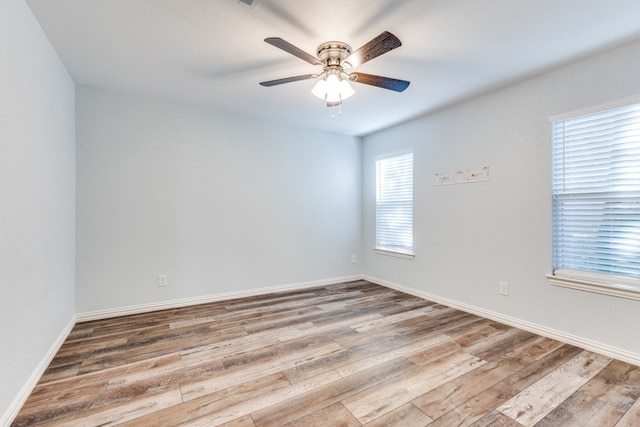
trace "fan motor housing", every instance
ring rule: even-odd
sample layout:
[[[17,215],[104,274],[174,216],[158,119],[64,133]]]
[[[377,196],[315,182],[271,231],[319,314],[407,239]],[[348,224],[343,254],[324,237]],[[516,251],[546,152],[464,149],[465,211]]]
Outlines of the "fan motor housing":
[[[348,44],[337,41],[331,41],[319,45],[317,49],[317,56],[327,67],[334,66],[349,66],[348,62],[343,63],[342,61],[351,54],[352,49]]]

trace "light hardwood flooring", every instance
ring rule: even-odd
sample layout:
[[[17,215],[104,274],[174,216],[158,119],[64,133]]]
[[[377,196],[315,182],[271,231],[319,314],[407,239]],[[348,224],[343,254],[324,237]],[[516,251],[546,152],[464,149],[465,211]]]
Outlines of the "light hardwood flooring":
[[[183,426],[441,426],[640,426],[640,368],[601,355],[363,281],[314,288],[77,324],[14,421],[14,426]]]

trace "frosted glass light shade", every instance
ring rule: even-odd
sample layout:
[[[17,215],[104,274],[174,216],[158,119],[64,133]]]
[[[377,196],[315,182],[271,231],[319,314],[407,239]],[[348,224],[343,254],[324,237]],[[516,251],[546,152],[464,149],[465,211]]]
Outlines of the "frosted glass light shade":
[[[355,91],[351,86],[348,81],[343,79],[339,83],[339,90],[341,99],[344,100],[352,96],[355,92]]]
[[[327,83],[325,79],[321,79],[315,84],[314,88],[311,91],[311,93],[320,99],[324,100],[327,92]]]
[[[326,78],[327,84],[327,90],[326,99],[327,103],[338,103],[341,101],[340,97],[339,86],[340,80],[337,75],[331,74]]]

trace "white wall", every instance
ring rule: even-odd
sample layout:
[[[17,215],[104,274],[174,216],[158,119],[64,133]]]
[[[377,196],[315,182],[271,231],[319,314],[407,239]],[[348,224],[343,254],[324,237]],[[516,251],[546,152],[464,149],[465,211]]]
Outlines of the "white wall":
[[[0,425],[9,412],[9,408],[65,328],[72,321],[74,313],[74,200],[75,196],[74,105],[74,84],[26,4],[23,0],[2,0],[0,6],[0,128],[0,343]]]
[[[351,264],[351,254],[360,255],[360,167],[361,143],[358,138],[276,125],[197,107],[162,102],[81,86],[77,90],[77,312],[80,313],[347,276],[361,272],[360,264]],[[167,288],[157,287],[156,275],[167,273],[169,281]]]
[[[363,145],[363,253],[367,275],[441,297],[540,325],[640,355],[640,302],[551,286],[544,277],[551,272],[550,115],[573,111],[640,94],[640,41],[587,59],[365,138]],[[410,261],[373,254],[371,250],[375,241],[375,159],[378,155],[407,148],[414,149],[415,194],[415,261]],[[452,171],[489,166],[490,181],[486,182],[446,186],[434,186],[434,173]],[[498,281],[509,281],[510,297],[498,295]]]

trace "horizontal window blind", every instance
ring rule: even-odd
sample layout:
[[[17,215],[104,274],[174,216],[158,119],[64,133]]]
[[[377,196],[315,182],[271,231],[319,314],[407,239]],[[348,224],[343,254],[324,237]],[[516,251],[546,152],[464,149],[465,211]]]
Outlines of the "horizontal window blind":
[[[377,178],[376,219],[376,248],[413,255],[413,152],[402,155],[376,160]]]
[[[636,285],[640,282],[640,246],[640,103],[552,122],[553,253],[554,272],[568,271],[573,275],[584,272],[590,277],[614,275],[632,279]]]

